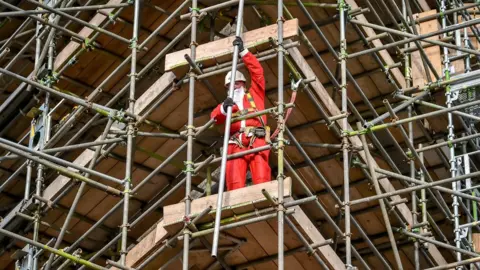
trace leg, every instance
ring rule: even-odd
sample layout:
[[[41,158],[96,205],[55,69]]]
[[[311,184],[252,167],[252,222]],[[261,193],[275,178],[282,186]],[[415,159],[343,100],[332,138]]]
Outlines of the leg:
[[[252,174],[252,180],[253,184],[257,184],[271,181],[271,170],[268,161],[269,154],[270,150],[266,150],[255,154],[250,163],[250,170]]]
[[[246,178],[247,162],[244,158],[236,158],[238,159],[228,160],[226,166],[226,176],[227,190],[233,190],[245,187],[246,182]],[[241,152],[241,149],[237,145],[231,144],[228,147],[228,153],[229,155],[234,153]]]

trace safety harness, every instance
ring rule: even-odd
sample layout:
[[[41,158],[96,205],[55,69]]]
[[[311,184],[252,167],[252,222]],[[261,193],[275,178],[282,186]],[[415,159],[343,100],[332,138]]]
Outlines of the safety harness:
[[[231,136],[230,140],[234,142],[241,148],[245,147],[239,138],[241,133],[245,134],[246,136],[250,138],[249,147],[252,146],[256,138],[265,138],[266,143],[270,143],[270,127],[266,125],[261,116],[258,117],[262,125],[262,127],[249,126],[243,127],[238,131]],[[246,96],[249,103],[251,107],[239,111],[233,114],[234,117],[246,115],[250,113],[256,112],[258,111],[253,97],[250,92],[246,92]]]

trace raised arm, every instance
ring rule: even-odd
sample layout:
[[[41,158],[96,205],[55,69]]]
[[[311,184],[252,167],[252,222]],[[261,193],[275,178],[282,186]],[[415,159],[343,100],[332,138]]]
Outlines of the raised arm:
[[[251,87],[253,91],[258,91],[264,93],[265,91],[265,84],[264,71],[262,66],[258,60],[252,53],[247,50],[249,49],[244,49],[240,54],[244,63],[246,67],[249,72],[251,79]]]

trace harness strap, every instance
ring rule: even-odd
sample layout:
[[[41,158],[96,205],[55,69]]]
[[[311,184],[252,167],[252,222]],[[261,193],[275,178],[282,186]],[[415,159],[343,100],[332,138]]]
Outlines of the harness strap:
[[[253,98],[251,94],[249,93],[251,92],[247,92],[246,95],[251,107],[256,113],[257,109],[257,108]],[[266,125],[264,122],[262,117],[260,116],[258,116],[259,119],[263,127],[267,126]]]

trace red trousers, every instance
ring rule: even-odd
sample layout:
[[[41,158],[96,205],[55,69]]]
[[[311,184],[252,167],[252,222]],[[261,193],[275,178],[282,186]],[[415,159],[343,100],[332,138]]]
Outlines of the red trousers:
[[[249,154],[239,158],[228,160],[226,166],[226,176],[227,190],[233,190],[245,187],[246,183],[246,178],[247,166],[249,167],[252,177],[253,184],[257,184],[270,181],[271,179],[271,170],[268,161],[270,150],[265,150],[260,152]],[[228,149],[228,155],[232,154],[266,145],[264,138],[256,138],[252,146],[248,147],[250,138],[243,138],[242,142],[245,147],[242,148],[236,144],[229,144]]]

